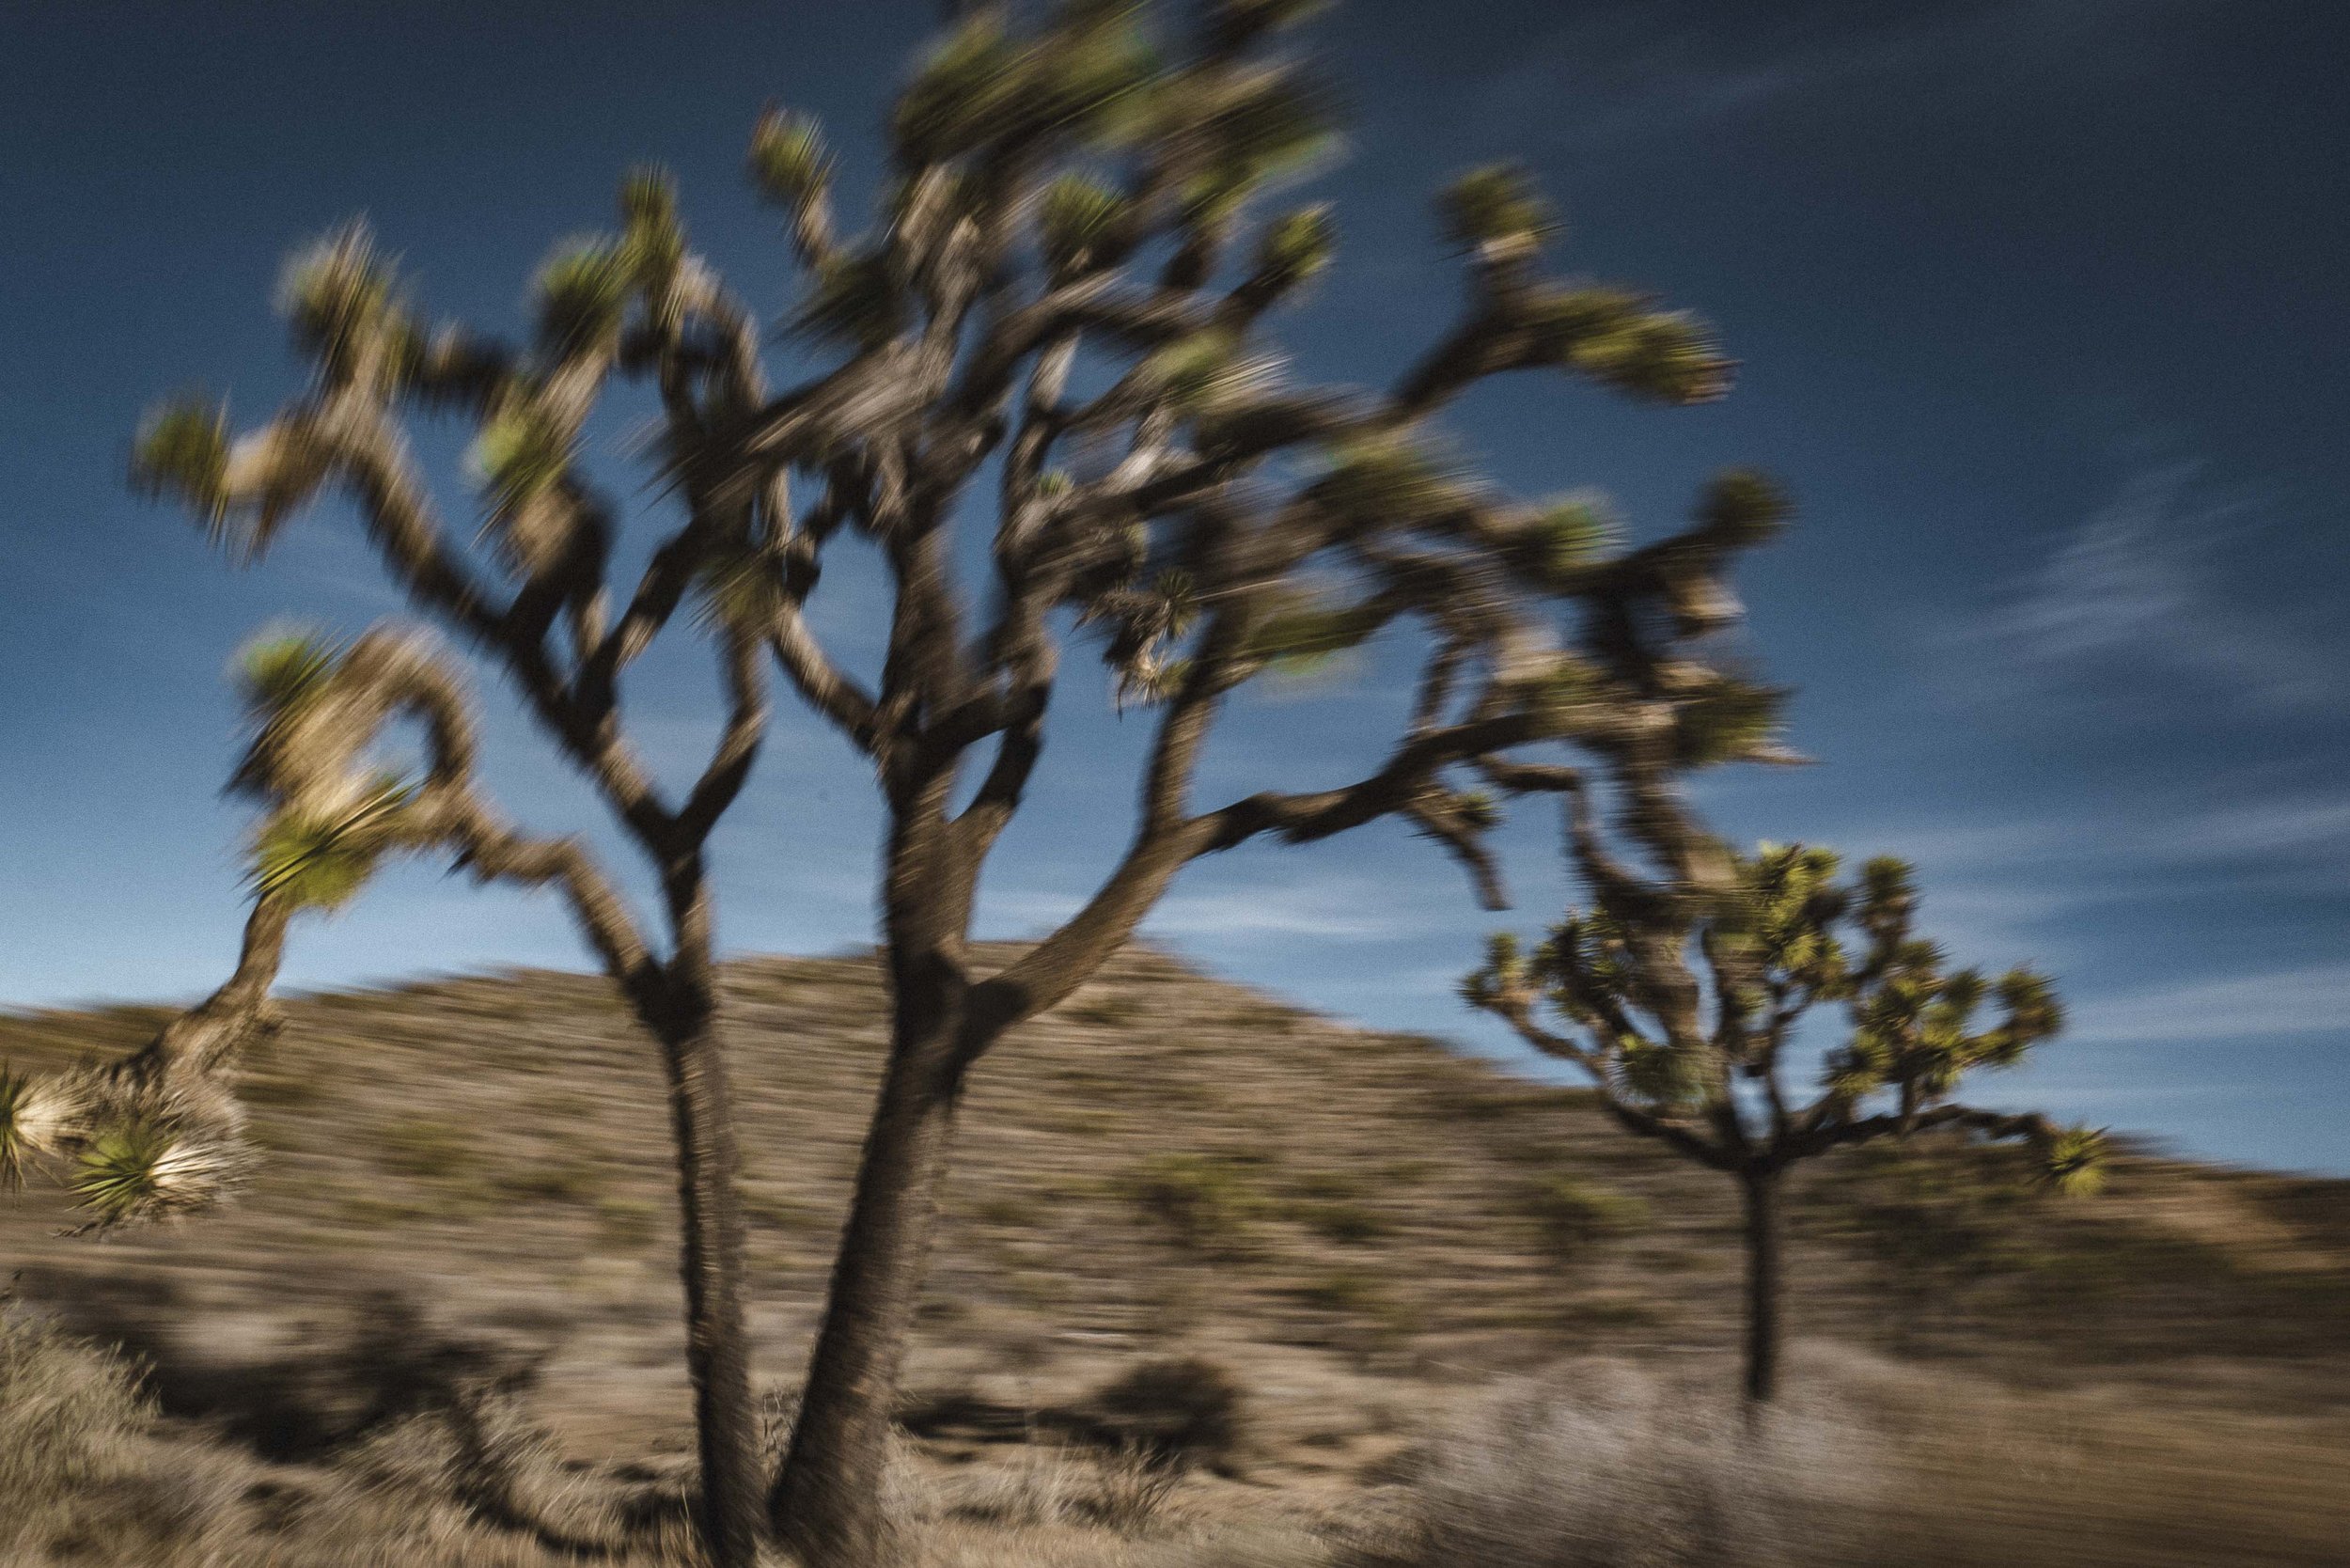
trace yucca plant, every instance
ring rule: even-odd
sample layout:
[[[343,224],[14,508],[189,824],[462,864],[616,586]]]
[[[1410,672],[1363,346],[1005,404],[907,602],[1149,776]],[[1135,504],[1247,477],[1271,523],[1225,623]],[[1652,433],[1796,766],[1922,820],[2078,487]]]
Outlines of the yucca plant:
[[[141,446],[138,474],[250,555],[322,487],[351,495],[387,569],[415,606],[502,669],[548,736],[601,793],[658,877],[666,933],[650,942],[578,846],[515,839],[473,794],[462,705],[431,660],[385,637],[347,651],[321,687],[280,678],[241,780],[266,802],[264,901],[334,902],[386,855],[431,849],[485,875],[556,885],[663,1055],[676,1115],[704,1545],[717,1568],[745,1568],[767,1522],[811,1568],[864,1568],[886,1559],[880,1487],[899,1372],[966,1076],[1009,1029],[1065,999],[1124,943],[1185,865],[1258,838],[1302,842],[1399,816],[1465,862],[1489,902],[1500,895],[1485,843],[1501,796],[1555,786],[1515,752],[1606,740],[1632,717],[1623,684],[1587,678],[1597,658],[1559,630],[1657,606],[1728,620],[1716,579],[1753,535],[1754,483],[1718,484],[1691,525],[1637,549],[1480,478],[1434,427],[1489,379],[1539,370],[1664,406],[1721,396],[1731,368],[1701,325],[1633,291],[1553,279],[1547,211],[1514,171],[1471,173],[1439,205],[1468,277],[1460,317],[1383,391],[1300,385],[1277,341],[1277,312],[1332,262],[1338,227],[1321,205],[1258,210],[1338,149],[1334,95],[1282,35],[1314,8],[1296,0],[1206,0],[1184,26],[1121,0],[1061,0],[1045,8],[973,7],[917,64],[886,121],[885,171],[860,233],[838,220],[838,161],[812,118],[777,108],[757,120],[747,164],[758,191],[780,209],[801,278],[780,319],[815,368],[793,384],[770,381],[769,330],[691,248],[666,180],[641,170],[622,182],[617,235],[567,243],[538,278],[536,328],[521,348],[425,319],[368,234],[347,228],[297,261],[285,293],[314,386],[263,427],[233,439],[210,403],[163,413]],[[790,1451],[762,1508],[742,1309],[742,1240],[724,1056],[716,1050],[706,847],[765,734],[768,669],[869,760],[887,812],[879,933],[892,1003],[889,1054]],[[991,969],[968,945],[978,881],[1026,798],[1073,636],[1099,649],[1115,702],[1149,709],[1152,732],[1129,848],[1080,912],[1023,955]],[[1377,635],[1418,661],[1418,697],[1374,766],[1323,789],[1193,800],[1202,749],[1230,694],[1266,669],[1357,647]],[[622,674],[695,602],[726,692],[723,737],[690,787],[666,792],[626,740]],[[621,379],[642,380],[660,399],[653,494],[680,513],[650,551],[614,548],[622,515],[583,460],[589,415]],[[871,544],[890,568],[889,656],[872,682],[838,663],[806,611],[829,548],[851,537]],[[469,422],[487,558],[458,540],[408,427],[444,416]],[[434,736],[410,796],[352,819],[361,744],[398,713],[418,713]],[[1682,673],[1715,695],[1708,755],[1756,746],[1768,694],[1699,663]]]
[[[1627,847],[1656,869],[1648,872],[1610,843],[1579,775],[1557,780],[1568,796],[1567,855],[1589,897],[1529,950],[1507,932],[1492,937],[1485,964],[1462,985],[1467,1002],[1502,1019],[1533,1048],[1582,1070],[1617,1122],[1735,1181],[1741,1197],[1747,1262],[1744,1392],[1758,1407],[1777,1395],[1783,1267],[1780,1185],[1789,1168],[1839,1148],[1935,1132],[2029,1143],[2049,1185],[2071,1194],[2095,1190],[2105,1152],[2100,1133],[1958,1103],[1952,1097],[1970,1074],[2014,1064],[2061,1028],[2062,1011],[2048,979],[2026,967],[1995,978],[1950,964],[1939,947],[1915,933],[1919,898],[1911,867],[1888,855],[1847,876],[1836,853],[1815,846],[1764,844],[1742,856],[1713,838],[1688,805],[1682,786],[1689,773],[1735,757],[1778,760],[1776,705],[1764,692],[1724,688],[1683,657],[1707,619],[1684,614],[1679,619],[1612,617],[1595,642],[1593,680],[1615,687],[1647,716],[1597,744]],[[1809,1021],[1821,1007],[1841,1007],[1845,1024],[1807,1094],[1795,1081]],[[1747,535],[1764,519],[1736,509],[1716,511],[1716,524]]]
[[[229,1171],[230,1160],[219,1147],[158,1121],[137,1121],[112,1127],[92,1137],[76,1158],[70,1185],[81,1203],[92,1213],[94,1227],[110,1228],[183,1215],[211,1205]]]

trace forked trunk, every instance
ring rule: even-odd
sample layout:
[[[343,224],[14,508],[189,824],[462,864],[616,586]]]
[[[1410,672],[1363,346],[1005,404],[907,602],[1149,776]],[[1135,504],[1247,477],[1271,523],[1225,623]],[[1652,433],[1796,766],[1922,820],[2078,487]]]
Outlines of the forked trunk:
[[[890,1057],[862,1159],[790,1451],[769,1498],[771,1529],[807,1568],[873,1568],[893,1560],[882,1499],[902,1356],[921,1287],[952,1137],[963,1074],[957,1051],[964,985],[946,964],[893,956],[893,1026]]]
[[[760,1531],[760,1438],[752,1397],[744,1319],[742,1263],[744,1241],[739,1192],[739,1161],[726,1063],[715,1036],[713,999],[705,995],[676,1001],[647,1020],[660,1043],[672,1119],[681,1215],[681,1266],[684,1289],[687,1364],[694,1398],[701,1487],[697,1520],[711,1568],[754,1568]]]
[[[1772,1402],[1777,1392],[1780,1339],[1780,1306],[1781,1221],[1778,1212],[1778,1171],[1766,1169],[1749,1169],[1740,1173],[1745,1219],[1746,1278],[1745,1395],[1751,1407]]]

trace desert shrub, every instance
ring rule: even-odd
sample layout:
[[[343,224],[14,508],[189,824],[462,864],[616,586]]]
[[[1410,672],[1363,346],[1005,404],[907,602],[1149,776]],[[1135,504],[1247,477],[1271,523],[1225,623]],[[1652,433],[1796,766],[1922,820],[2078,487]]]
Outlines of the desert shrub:
[[[1120,1451],[1171,1469],[1192,1465],[1228,1466],[1240,1451],[1246,1433],[1246,1398],[1237,1377],[1221,1364],[1198,1356],[1152,1359],[1137,1365],[1096,1391],[1086,1403],[1099,1433]]]
[[[155,1435],[156,1406],[141,1384],[136,1367],[120,1354],[69,1337],[43,1321],[13,1311],[0,1296],[0,1560],[18,1568],[69,1561],[164,1561],[168,1547],[198,1553],[210,1546],[229,1521],[242,1482],[234,1459],[188,1445],[167,1445]]]
[[[1250,1172],[1236,1160],[1199,1154],[1166,1154],[1147,1160],[1128,1183],[1128,1195],[1138,1209],[1184,1247],[1200,1251],[1229,1251],[1242,1245],[1250,1222],[1262,1208],[1263,1199]]]
[[[1090,1527],[1121,1535],[1145,1534],[1160,1520],[1180,1480],[1180,1472],[1136,1450],[1092,1453],[1048,1446],[1022,1446],[1003,1464],[973,1466],[935,1482],[916,1512],[931,1517],[990,1526],[1006,1531],[1073,1526]]]
[[[1774,1568],[1795,1562],[1794,1543],[1812,1554],[1836,1533],[1831,1521],[1869,1491],[1866,1446],[1855,1426],[1798,1408],[1782,1408],[1750,1430],[1731,1403],[1619,1364],[1584,1363],[1501,1385],[1487,1398],[1423,1440],[1402,1473],[1387,1515],[1345,1555],[1355,1568]]]
[[[1528,1188],[1524,1198],[1525,1212],[1536,1222],[1552,1249],[1565,1255],[1578,1253],[1601,1238],[1632,1232],[1645,1227],[1649,1217],[1648,1206],[1642,1200],[1559,1174],[1536,1182]]]

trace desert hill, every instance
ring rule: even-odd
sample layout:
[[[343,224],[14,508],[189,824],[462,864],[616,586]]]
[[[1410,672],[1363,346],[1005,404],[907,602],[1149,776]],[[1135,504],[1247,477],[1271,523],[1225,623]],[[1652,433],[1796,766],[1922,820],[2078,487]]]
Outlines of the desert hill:
[[[1728,1379],[1739,1267],[1732,1195],[1724,1182],[1619,1132],[1578,1093],[1520,1080],[1426,1038],[1344,1026],[1139,948],[981,1065],[973,1087],[912,1371],[911,1425],[948,1456],[1004,1436],[1151,1356],[1201,1356],[1230,1371],[1251,1398],[1251,1484],[1329,1489],[1371,1477],[1405,1445],[1415,1415],[1495,1376],[1600,1355]],[[77,1332],[123,1342],[149,1361],[164,1405],[278,1462],[302,1463],[355,1436],[398,1401],[384,1370],[441,1346],[489,1344],[536,1364],[542,1413],[577,1466],[684,1450],[684,1402],[663,1107],[654,1060],[596,978],[517,972],[297,997],[243,1078],[267,1163],[232,1208],[196,1223],[95,1243],[55,1236],[63,1208],[38,1191],[0,1215],[0,1277]],[[2332,1444],[2350,1383],[2350,1185],[2125,1155],[2107,1194],[2081,1201],[2034,1196],[1996,1152],[1829,1161],[1801,1187],[1791,1265],[1793,1334],[2005,1388],[2192,1412],[2197,1422],[2288,1423],[2295,1452]],[[883,1048],[878,974],[868,957],[744,960],[726,971],[724,1014],[742,1097],[760,1367],[778,1389],[797,1377]],[[39,1070],[140,1043],[162,1011],[117,1008],[0,1016],[0,1057]]]

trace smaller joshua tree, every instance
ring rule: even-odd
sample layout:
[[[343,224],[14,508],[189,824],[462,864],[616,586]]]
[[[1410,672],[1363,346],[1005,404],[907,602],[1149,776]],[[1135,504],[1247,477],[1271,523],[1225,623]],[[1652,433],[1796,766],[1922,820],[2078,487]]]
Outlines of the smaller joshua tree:
[[[1486,964],[1464,983],[1467,1001],[1504,1019],[1534,1048],[1584,1069],[1617,1122],[1737,1180],[1743,1196],[1747,1264],[1744,1392],[1758,1405],[1776,1396],[1781,1318],[1782,1223],[1778,1184],[1790,1167],[1840,1147],[1939,1129],[2032,1145],[2046,1179],[2060,1191],[2091,1191],[2101,1180],[2101,1135],[2055,1125],[2041,1116],[1973,1108],[1950,1098],[1972,1069],[2012,1065],[2060,1028],[2061,1010],[2045,977],[2020,967],[1993,981],[1974,968],[1950,968],[1940,948],[1913,932],[1918,902],[1911,867],[1890,856],[1871,860],[1848,882],[1829,849],[1763,844],[1751,858],[1731,854],[1698,831],[1668,784],[1625,768],[1635,830],[1675,873],[1648,879],[1610,855],[1580,793],[1569,797],[1570,856],[1591,892],[1590,908],[1572,911],[1530,954],[1509,933],[1494,936]],[[1804,1018],[1822,1003],[1843,1003],[1851,1024],[1843,1042],[1826,1054],[1817,1095],[1805,1105],[1791,1096],[1789,1049]]]

